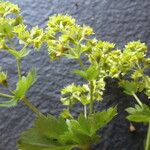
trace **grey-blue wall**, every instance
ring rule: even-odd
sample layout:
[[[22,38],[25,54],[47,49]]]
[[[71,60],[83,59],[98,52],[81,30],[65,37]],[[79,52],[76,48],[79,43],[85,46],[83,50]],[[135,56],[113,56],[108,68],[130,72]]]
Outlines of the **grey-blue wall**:
[[[9,0],[12,2],[18,4],[22,9],[22,14],[28,26],[31,27],[37,25],[44,28],[49,16],[58,13],[70,14],[77,19],[78,23],[83,24],[81,23],[87,24],[93,27],[96,33],[97,38],[117,43],[118,47],[122,47],[127,41],[140,40],[150,45],[150,0]],[[35,105],[45,113],[59,114],[59,113],[63,107],[59,101],[60,93],[60,89],[64,86],[75,81],[77,83],[82,82],[80,78],[74,76],[71,72],[72,69],[79,66],[74,61],[63,59],[59,61],[50,62],[45,48],[43,47],[42,51],[38,53],[33,53],[23,61],[23,73],[33,66],[37,67],[38,73],[38,80],[34,86],[30,91],[28,96]],[[104,138],[100,144],[96,145],[95,150],[143,150],[143,140],[145,137],[146,126],[140,124],[135,124],[137,131],[133,133],[128,132],[129,123],[125,118],[126,113],[124,112],[124,108],[134,103],[132,97],[127,97],[117,86],[116,81],[107,80],[107,89],[104,95],[103,107],[98,107],[99,110],[111,106],[118,104],[119,114],[102,132]],[[18,107],[8,109],[0,108],[0,150],[16,150],[16,142],[20,133],[31,126],[34,118],[35,117],[33,113],[25,107],[23,103],[19,103]],[[8,70],[9,78],[12,85],[14,85],[16,80],[16,69],[15,62],[7,53],[0,53],[0,63],[4,68]],[[145,99],[145,95],[140,97]],[[78,112],[79,108],[75,110]]]

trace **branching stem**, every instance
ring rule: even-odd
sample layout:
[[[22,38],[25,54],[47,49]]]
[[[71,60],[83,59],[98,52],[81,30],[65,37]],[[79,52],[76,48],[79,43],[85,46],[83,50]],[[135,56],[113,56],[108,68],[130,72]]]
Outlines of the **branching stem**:
[[[12,99],[14,97],[12,95],[4,94],[5,93],[0,93],[0,96],[10,98]]]
[[[78,59],[81,69],[82,67],[83,71],[85,68],[83,62],[81,58]]]
[[[30,111],[31,110],[35,113],[36,113],[37,116],[42,115],[44,115],[30,102],[27,98],[23,98],[22,100],[29,109],[30,107]]]
[[[93,106],[94,108],[93,99],[93,82],[91,80],[89,84],[90,84],[90,114],[94,113],[93,112]]]
[[[17,64],[18,76],[19,81],[21,78],[21,60],[19,59],[17,59]]]
[[[142,104],[142,103],[135,93],[131,94],[133,95],[138,104],[142,107],[143,107]]]
[[[84,115],[86,119],[87,117],[87,108],[85,104],[84,106]]]
[[[23,98],[22,100],[28,108],[30,108],[35,114],[36,112],[37,117],[38,116],[43,114],[30,102],[27,98]],[[18,74],[18,78],[20,81],[21,77],[21,60],[19,59],[17,59],[17,64]]]

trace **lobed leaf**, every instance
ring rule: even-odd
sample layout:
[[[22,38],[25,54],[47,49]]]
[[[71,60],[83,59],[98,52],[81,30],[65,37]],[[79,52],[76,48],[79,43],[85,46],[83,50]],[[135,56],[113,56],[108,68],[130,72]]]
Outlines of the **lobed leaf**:
[[[148,105],[144,104],[143,103],[142,107],[138,105],[135,105],[134,109],[133,107],[130,107],[125,110],[130,114],[127,116],[127,118],[128,120],[136,122],[143,122],[148,123],[150,120],[150,107]]]
[[[90,143],[95,143],[100,140],[100,137],[96,134],[97,130],[101,128],[109,122],[117,113],[116,108],[109,108],[108,110],[96,113],[90,116],[86,119],[83,115],[80,115],[77,120],[73,119],[68,120],[67,118],[66,122],[64,119],[60,118],[56,118],[51,115],[46,116],[48,117],[43,116],[39,116],[35,122],[34,126],[33,127],[22,134],[20,139],[18,143],[20,149],[25,150],[27,149],[30,150],[70,150],[73,148],[78,147],[80,148],[92,144]]]
[[[15,95],[14,98],[16,100],[20,100],[25,97],[25,96],[27,92],[34,83],[36,80],[36,72],[34,68],[32,71],[30,71],[26,77],[24,76],[18,81],[17,85],[16,90],[13,91],[14,95]]]

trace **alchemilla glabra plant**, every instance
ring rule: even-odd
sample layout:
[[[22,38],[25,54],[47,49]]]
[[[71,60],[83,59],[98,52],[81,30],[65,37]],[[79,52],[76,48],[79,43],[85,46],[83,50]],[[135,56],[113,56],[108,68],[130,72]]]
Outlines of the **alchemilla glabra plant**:
[[[6,88],[7,92],[5,93],[0,93],[0,96],[8,99],[8,100],[0,102],[0,107],[15,107],[22,100],[36,115],[36,119],[32,128],[22,133],[18,142],[18,149],[23,150],[70,150],[76,147],[82,150],[90,150],[90,146],[99,141],[102,137],[96,133],[112,120],[117,115],[117,111],[116,107],[110,107],[109,109],[101,111],[101,112],[94,110],[94,105],[97,100],[100,104],[103,99],[103,93],[105,89],[105,78],[109,77],[118,79],[119,86],[123,88],[125,93],[134,97],[137,103],[134,107],[127,108],[126,110],[130,115],[126,117],[129,121],[141,122],[149,124],[148,132],[145,144],[145,150],[150,150],[150,106],[146,105],[138,97],[136,93],[139,92],[144,92],[150,98],[150,77],[145,74],[150,65],[150,58],[147,57],[147,46],[139,41],[130,42],[121,50],[116,48],[115,44],[99,40],[93,37],[94,32],[92,28],[86,25],[80,26],[76,22],[71,16],[59,14],[50,17],[46,28],[44,29],[38,27],[38,26],[28,29],[23,20],[23,18],[20,14],[20,7],[9,2],[4,2],[0,1],[0,50],[1,52],[5,51],[12,55],[16,61],[16,63],[18,74],[18,81],[14,90],[8,81],[9,76],[5,70],[4,71],[1,65],[0,74],[0,85]],[[36,69],[31,69],[24,77],[21,71],[22,66],[21,63],[24,58],[30,54],[31,45],[36,50],[40,49],[43,44],[47,44],[48,54],[51,59],[56,61],[62,57],[66,57],[68,59],[73,59],[79,63],[80,67],[78,70],[73,70],[74,73],[84,79],[86,83],[78,85],[73,83],[65,87],[61,90],[61,97],[60,101],[67,108],[62,111],[58,118],[50,114],[45,115],[36,108],[28,99],[26,95],[30,88],[36,82]],[[83,107],[83,110],[77,118],[72,116],[72,111],[76,103],[81,103]],[[83,62],[83,57],[87,59],[88,63]],[[14,41],[18,41],[17,46]]]

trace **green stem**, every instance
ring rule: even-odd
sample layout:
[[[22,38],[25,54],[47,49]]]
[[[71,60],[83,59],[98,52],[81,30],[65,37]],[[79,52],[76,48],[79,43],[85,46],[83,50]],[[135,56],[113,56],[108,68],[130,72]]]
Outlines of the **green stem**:
[[[90,114],[94,113],[93,112],[94,103],[93,102],[93,83],[94,82],[90,81]]]
[[[23,98],[22,100],[28,108],[30,108],[33,112],[37,114],[37,116],[42,115],[44,115],[33,105],[32,104],[27,98]],[[21,60],[19,59],[17,59],[17,64],[18,74],[18,78],[20,81],[21,77]]]
[[[84,115],[86,119],[87,117],[87,108],[85,104],[84,106]]]
[[[23,98],[22,100],[28,108],[29,108],[35,113],[36,113],[37,116],[42,115],[44,115],[30,102],[27,98]]]
[[[80,66],[84,71],[85,68],[82,60],[79,56],[78,62],[79,61]]]
[[[142,107],[143,107],[142,104],[142,103],[135,93],[131,94],[133,95],[138,104]]]
[[[150,150],[150,121],[148,127],[147,136],[146,143],[145,150]]]
[[[20,59],[17,59],[17,64],[18,76],[19,81],[21,78],[21,63]]]
[[[0,92],[0,96],[10,98],[11,98],[12,100],[13,96],[7,94],[1,93]]]

